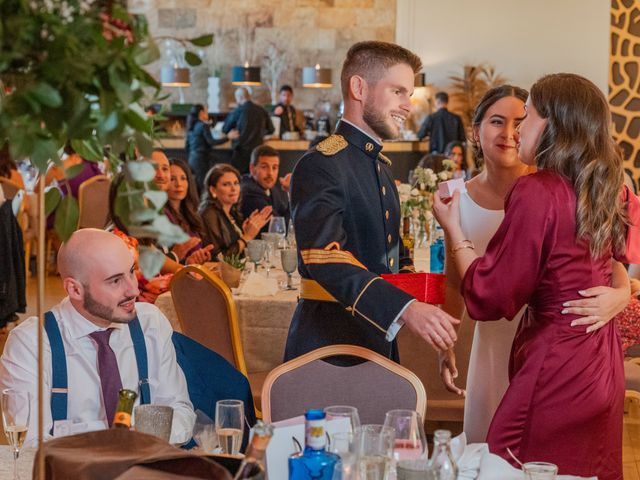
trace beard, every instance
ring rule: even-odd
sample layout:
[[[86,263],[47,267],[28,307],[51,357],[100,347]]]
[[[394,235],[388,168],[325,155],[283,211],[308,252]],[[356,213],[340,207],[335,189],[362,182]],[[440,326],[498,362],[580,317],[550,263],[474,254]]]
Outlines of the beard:
[[[382,139],[394,139],[399,137],[399,129],[394,123],[390,124],[391,120],[389,116],[384,114],[384,113],[376,108],[373,102],[368,98],[365,102],[363,116],[364,122]]]
[[[134,319],[136,315],[135,309],[129,314],[119,317],[114,314],[115,308],[100,303],[91,295],[89,290],[86,286],[83,301],[85,310],[94,316],[112,323],[128,323]],[[131,297],[121,300],[119,304],[135,299],[135,297]]]

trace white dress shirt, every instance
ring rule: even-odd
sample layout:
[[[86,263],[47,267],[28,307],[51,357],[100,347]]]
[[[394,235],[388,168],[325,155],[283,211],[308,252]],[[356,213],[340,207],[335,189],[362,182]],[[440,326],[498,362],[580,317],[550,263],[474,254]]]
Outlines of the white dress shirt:
[[[103,403],[100,379],[97,368],[97,346],[89,334],[102,329],[80,315],[67,297],[52,310],[59,327],[66,354],[68,389],[67,419],[73,422],[71,433],[103,429],[108,426]],[[136,310],[144,335],[147,350],[149,383],[152,404],[171,405],[174,410],[171,438],[171,443],[183,443],[191,439],[195,416],[188,394],[185,377],[176,360],[176,353],[171,339],[173,331],[169,321],[154,305],[146,303],[136,303]],[[31,398],[30,421],[26,443],[34,447],[37,438],[37,383],[38,379],[37,358],[37,317],[31,317],[10,332],[0,362],[0,388],[13,388],[30,392]],[[138,392],[138,369],[128,324],[111,323],[113,330],[109,343],[116,356],[123,387]],[[51,350],[48,338],[45,332],[43,342],[43,368],[44,372],[43,399],[45,440],[51,438],[50,432],[53,423],[50,405],[52,380]]]

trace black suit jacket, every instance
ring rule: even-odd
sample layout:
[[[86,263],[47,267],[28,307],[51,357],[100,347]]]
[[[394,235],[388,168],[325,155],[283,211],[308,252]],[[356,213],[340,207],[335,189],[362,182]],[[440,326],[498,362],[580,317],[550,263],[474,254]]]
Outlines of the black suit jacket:
[[[244,218],[248,218],[255,210],[261,210],[266,206],[271,205],[273,208],[273,216],[280,216],[285,217],[285,221],[288,226],[290,216],[289,199],[287,193],[283,191],[278,180],[274,187],[269,190],[269,194],[256,182],[250,174],[245,174],[241,180],[241,211]],[[263,227],[262,232],[268,231],[268,224]]]

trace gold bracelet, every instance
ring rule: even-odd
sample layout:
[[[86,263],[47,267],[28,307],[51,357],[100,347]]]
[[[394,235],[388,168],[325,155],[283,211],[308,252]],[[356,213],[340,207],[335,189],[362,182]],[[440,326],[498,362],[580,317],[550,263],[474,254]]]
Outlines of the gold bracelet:
[[[451,249],[451,253],[455,253],[460,250],[468,248],[471,249],[475,249],[474,245],[471,241],[467,240],[463,241],[465,242],[469,242],[461,245],[456,244],[457,246]],[[457,242],[460,243],[462,242]]]

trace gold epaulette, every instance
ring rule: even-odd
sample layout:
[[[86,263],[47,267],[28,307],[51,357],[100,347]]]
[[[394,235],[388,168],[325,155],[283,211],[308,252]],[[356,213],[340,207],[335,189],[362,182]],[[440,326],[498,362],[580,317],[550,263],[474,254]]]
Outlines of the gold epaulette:
[[[342,135],[337,134],[333,134],[327,138],[319,143],[316,147],[317,151],[318,151],[326,156],[330,156],[334,155],[342,150],[348,146],[348,143]]]
[[[388,157],[381,153],[379,153],[378,156],[378,160],[382,161],[384,163],[389,166],[393,165],[392,164],[391,160]]]

